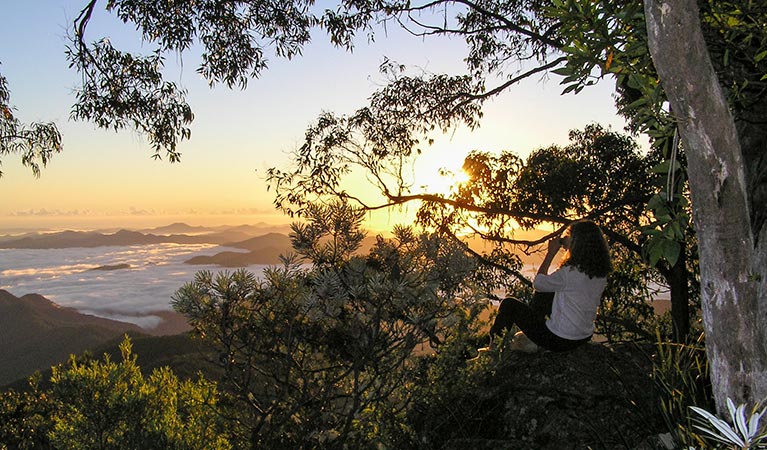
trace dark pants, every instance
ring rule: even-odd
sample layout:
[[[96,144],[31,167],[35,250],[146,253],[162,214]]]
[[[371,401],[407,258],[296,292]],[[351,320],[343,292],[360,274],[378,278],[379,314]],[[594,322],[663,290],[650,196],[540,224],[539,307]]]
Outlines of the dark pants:
[[[501,302],[494,322],[490,330],[491,339],[499,335],[504,331],[508,331],[515,325],[533,342],[539,346],[552,351],[565,351],[570,350],[591,339],[573,340],[562,338],[551,332],[545,324],[547,318],[551,313],[554,294],[535,292],[529,305],[514,298],[506,298]]]

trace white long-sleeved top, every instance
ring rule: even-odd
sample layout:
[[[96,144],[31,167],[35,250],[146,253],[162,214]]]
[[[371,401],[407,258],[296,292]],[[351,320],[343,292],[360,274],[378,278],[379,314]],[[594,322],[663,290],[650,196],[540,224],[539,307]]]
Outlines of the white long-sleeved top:
[[[585,339],[592,335],[594,330],[594,322],[599,304],[607,281],[605,277],[598,277],[592,278],[571,266],[564,266],[549,274],[537,274],[532,285],[536,290],[542,292],[555,292],[554,296],[551,315],[546,322],[547,328],[556,335],[565,339],[576,340]]]

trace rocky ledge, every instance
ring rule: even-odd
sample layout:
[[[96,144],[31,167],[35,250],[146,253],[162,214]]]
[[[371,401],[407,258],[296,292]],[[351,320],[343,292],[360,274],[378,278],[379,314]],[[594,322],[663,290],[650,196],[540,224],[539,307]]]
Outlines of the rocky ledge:
[[[446,395],[423,407],[414,419],[426,431],[425,439],[433,440],[427,446],[448,450],[517,449],[624,449],[657,448],[657,436],[666,432],[651,374],[654,345],[621,344],[617,345],[590,343],[570,352],[563,353],[541,352],[531,354],[514,351],[490,351],[467,363],[463,370],[474,364],[470,390],[444,391]]]

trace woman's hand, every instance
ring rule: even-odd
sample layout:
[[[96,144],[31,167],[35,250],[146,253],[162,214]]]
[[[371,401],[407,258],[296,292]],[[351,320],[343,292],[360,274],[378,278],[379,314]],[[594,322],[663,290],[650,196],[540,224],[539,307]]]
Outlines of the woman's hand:
[[[559,250],[562,246],[562,242],[560,236],[555,236],[557,237],[554,237],[548,241],[548,252],[552,254],[554,254],[559,251]]]

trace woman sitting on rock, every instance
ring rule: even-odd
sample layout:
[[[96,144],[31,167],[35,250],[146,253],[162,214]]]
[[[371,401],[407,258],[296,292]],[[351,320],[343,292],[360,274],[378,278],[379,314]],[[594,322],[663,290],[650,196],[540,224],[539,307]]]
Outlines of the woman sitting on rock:
[[[502,301],[493,325],[490,330],[491,344],[494,337],[516,325],[533,344],[551,351],[567,351],[589,341],[593,335],[596,315],[611,267],[609,249],[601,230],[594,222],[585,220],[572,223],[562,237],[554,237],[548,241],[548,250],[532,284],[536,291],[529,305],[513,298],[507,298]],[[548,270],[556,254],[562,246],[569,251],[559,269],[548,275]],[[515,341],[524,337],[515,335]]]

